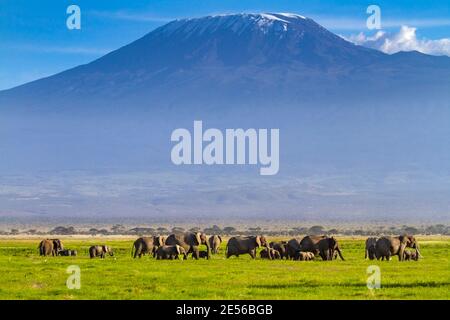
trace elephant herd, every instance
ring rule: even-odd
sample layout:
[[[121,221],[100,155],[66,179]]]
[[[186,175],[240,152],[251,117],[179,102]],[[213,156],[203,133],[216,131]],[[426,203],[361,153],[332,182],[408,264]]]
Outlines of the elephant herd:
[[[383,237],[379,238],[373,237],[368,238],[365,243],[365,258],[381,260],[390,260],[392,256],[398,256],[399,261],[413,260],[417,261],[421,255],[419,249],[419,245],[417,241],[414,236],[408,235],[402,235],[395,237]],[[408,247],[414,250],[407,250]]]
[[[40,256],[77,256],[77,250],[65,249],[61,240],[59,239],[43,239],[39,244],[38,248]],[[89,248],[89,254],[90,258],[98,257],[105,258],[106,254],[113,256],[113,251],[109,246],[103,245],[94,245]]]
[[[260,258],[274,260],[280,259],[308,261],[313,260],[316,256],[320,256],[324,260],[332,260],[337,258],[337,256],[344,260],[341,250],[337,241],[334,237],[324,236],[306,236],[302,238],[294,238],[288,241],[272,242],[268,243],[264,236],[255,236],[251,237],[233,237],[228,241],[226,253],[226,257],[236,256],[237,257],[242,254],[249,254],[252,258],[256,258],[256,248],[261,247],[265,247],[260,252]]]
[[[340,247],[336,238],[332,236],[306,236],[302,238],[294,238],[288,241],[268,242],[264,235],[256,236],[236,236],[229,239],[226,245],[225,254],[226,258],[248,254],[255,260],[258,248],[262,248],[259,255],[263,259],[275,260],[279,259],[309,261],[319,257],[323,260],[333,260],[339,258],[345,261]],[[222,236],[216,235],[208,237],[203,232],[189,233],[177,233],[166,236],[159,236],[141,237],[134,241],[131,251],[132,258],[140,258],[144,255],[150,255],[159,260],[166,259],[170,260],[179,259],[180,254],[186,260],[189,254],[195,259],[204,258],[209,259],[212,254],[218,254],[222,243]],[[390,260],[392,256],[398,255],[400,261],[407,260],[417,260],[421,257],[418,244],[414,236],[403,235],[396,237],[368,238],[365,243],[365,258],[374,259]],[[73,256],[78,254],[76,250],[65,249],[60,239],[44,239],[39,245],[39,253],[43,256]],[[112,248],[106,245],[94,245],[89,248],[89,258],[112,256],[114,255]],[[205,246],[207,250],[200,250],[201,245]],[[411,247],[414,251],[406,250]]]

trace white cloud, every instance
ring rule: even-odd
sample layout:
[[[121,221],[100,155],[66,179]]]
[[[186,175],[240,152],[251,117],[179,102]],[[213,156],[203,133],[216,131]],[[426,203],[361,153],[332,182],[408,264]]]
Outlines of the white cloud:
[[[416,28],[403,25],[400,29],[398,33],[387,33],[383,31],[378,31],[375,35],[369,36],[362,33],[345,38],[350,41],[356,44],[380,50],[386,53],[390,54],[402,51],[418,51],[426,54],[435,55],[445,55],[450,56],[450,38],[446,38],[433,40],[429,39],[418,39],[416,33]]]
[[[328,29],[335,30],[360,30],[366,28],[366,18],[362,17],[358,18],[341,16],[341,17],[313,15],[308,16],[323,26]],[[429,19],[423,18],[425,19],[383,19],[381,23],[383,28],[395,28],[400,27],[404,25],[413,25],[417,27],[425,28],[442,27],[450,26],[450,18],[437,18]]]

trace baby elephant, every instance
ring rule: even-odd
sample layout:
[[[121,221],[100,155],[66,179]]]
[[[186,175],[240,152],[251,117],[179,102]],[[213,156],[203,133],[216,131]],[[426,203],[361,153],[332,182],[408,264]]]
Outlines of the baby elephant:
[[[64,249],[66,250],[62,250],[58,252],[58,255],[63,256],[77,256],[77,252],[76,250]]]
[[[160,246],[156,251],[156,258],[159,260],[164,259],[168,259],[172,260],[174,259],[178,259],[180,254],[182,254],[184,259],[187,260],[187,256],[186,252],[184,248],[178,245],[163,245],[165,246]]]
[[[404,253],[404,260],[406,261],[415,260],[413,261],[418,261],[418,256],[416,252],[415,251],[411,251],[405,250]]]
[[[303,261],[309,261],[314,260],[315,256],[313,252],[298,252],[298,260]]]
[[[260,257],[263,259],[270,259],[269,255],[269,251],[272,259],[280,259],[282,258],[280,252],[272,248],[264,248],[260,253]]]
[[[89,249],[89,254],[91,259],[97,257],[99,257],[103,259],[105,258],[106,254],[110,254],[108,255],[113,256],[113,251],[109,246],[105,245],[94,245],[96,246],[91,246]]]

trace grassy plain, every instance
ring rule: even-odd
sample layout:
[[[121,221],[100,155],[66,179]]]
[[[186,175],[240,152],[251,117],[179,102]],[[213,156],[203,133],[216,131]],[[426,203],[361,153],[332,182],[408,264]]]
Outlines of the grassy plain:
[[[364,239],[339,238],[346,261],[323,262],[319,259],[311,262],[295,261],[270,261],[258,259],[252,261],[249,256],[233,257],[227,260],[222,253],[213,256],[211,260],[161,261],[146,256],[141,259],[132,259],[130,255],[133,239],[75,238],[63,239],[65,247],[78,250],[79,257],[39,257],[37,247],[39,239],[0,239],[0,299],[222,299],[450,299],[450,237],[419,238],[424,259],[419,261],[398,262],[396,257],[391,261],[364,261]],[[91,244],[110,244],[115,250],[115,256],[104,259],[89,259],[87,249]],[[66,270],[69,265],[78,265],[81,271],[81,289],[69,290],[66,285],[67,276]],[[378,265],[381,269],[381,289],[369,290],[366,285],[368,265]]]

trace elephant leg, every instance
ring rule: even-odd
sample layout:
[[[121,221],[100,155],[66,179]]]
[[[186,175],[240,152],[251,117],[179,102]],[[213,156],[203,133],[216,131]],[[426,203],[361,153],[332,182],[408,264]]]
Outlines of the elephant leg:
[[[326,257],[323,251],[321,250],[319,253],[319,254],[322,259],[322,260],[326,260]]]
[[[199,250],[198,246],[194,246],[193,248],[192,246],[192,257],[197,260],[199,259]]]

